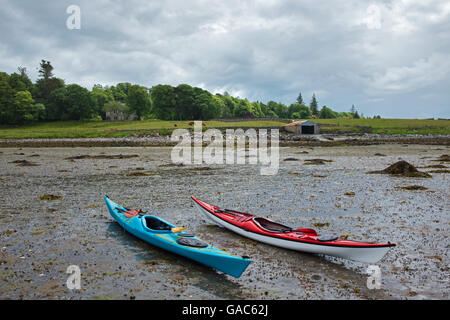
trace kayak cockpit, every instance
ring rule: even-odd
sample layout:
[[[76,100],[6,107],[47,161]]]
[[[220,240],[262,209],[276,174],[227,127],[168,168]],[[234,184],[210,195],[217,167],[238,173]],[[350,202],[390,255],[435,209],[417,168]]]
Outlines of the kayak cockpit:
[[[172,226],[157,218],[153,216],[144,216],[143,223],[144,226],[149,229],[153,231],[171,231],[171,230],[173,226]]]
[[[258,226],[262,229],[269,232],[282,233],[291,232],[294,230],[293,229],[289,227],[269,220],[264,218],[258,217],[254,217],[253,220],[257,226]]]

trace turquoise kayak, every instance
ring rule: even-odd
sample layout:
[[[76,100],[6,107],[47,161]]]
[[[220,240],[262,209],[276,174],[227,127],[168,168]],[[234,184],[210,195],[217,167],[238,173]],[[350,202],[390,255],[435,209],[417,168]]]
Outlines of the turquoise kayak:
[[[144,241],[150,244],[171,252],[188,258],[237,278],[243,273],[251,261],[248,257],[233,255],[225,251],[216,248],[204,242],[200,239],[183,231],[184,228],[177,227],[162,219],[156,216],[147,214],[139,210],[134,212],[115,203],[106,196],[104,198],[111,216],[127,231]]]

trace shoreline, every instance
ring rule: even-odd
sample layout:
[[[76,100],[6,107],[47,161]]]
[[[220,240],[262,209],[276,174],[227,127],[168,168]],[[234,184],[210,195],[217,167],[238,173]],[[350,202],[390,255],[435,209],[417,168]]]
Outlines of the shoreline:
[[[433,145],[443,145],[450,146],[450,135],[396,135],[364,134],[323,134],[304,136],[281,133],[279,140],[279,147],[296,146],[321,146],[326,147],[351,145],[358,146],[384,144],[410,144]],[[14,138],[0,139],[0,148],[23,147],[95,147],[173,147],[179,143],[176,141],[171,141],[171,136],[155,134],[153,135],[135,135],[124,137],[69,138]]]

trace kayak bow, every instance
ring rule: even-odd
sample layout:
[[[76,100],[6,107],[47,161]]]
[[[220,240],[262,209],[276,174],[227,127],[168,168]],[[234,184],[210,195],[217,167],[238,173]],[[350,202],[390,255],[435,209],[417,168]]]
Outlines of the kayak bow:
[[[373,243],[339,239],[339,237],[334,235],[325,235],[319,236],[314,229],[294,229],[261,217],[256,216],[251,214],[227,209],[222,209],[199,200],[193,196],[190,196],[201,213],[217,224],[248,238],[283,248],[312,253],[329,255],[347,259],[369,263],[375,263],[383,258],[390,248],[396,245],[392,243],[378,244]]]
[[[213,247],[194,236],[184,232],[184,228],[177,227],[158,217],[144,213],[139,210],[135,211],[131,211],[115,203],[106,196],[104,198],[111,216],[127,231],[139,238],[151,244],[166,250],[191,259],[237,278],[240,276],[251,262],[250,258],[233,255],[227,252]]]

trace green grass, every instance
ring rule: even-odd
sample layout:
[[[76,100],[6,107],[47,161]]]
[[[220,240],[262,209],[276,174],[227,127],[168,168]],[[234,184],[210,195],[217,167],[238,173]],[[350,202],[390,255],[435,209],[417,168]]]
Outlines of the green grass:
[[[0,138],[59,138],[102,137],[122,137],[134,134],[148,134],[157,132],[165,135],[170,134],[174,129],[185,128],[193,128],[188,124],[192,121],[175,121],[148,120],[144,121],[66,121],[38,123],[20,126],[0,126]],[[450,134],[450,120],[430,120],[408,119],[312,119],[311,121],[323,124],[323,130],[336,132],[342,131],[365,132],[361,127],[372,127],[372,133],[387,134]],[[238,127],[272,127],[281,126],[285,124],[284,122],[263,120],[257,121],[237,121],[233,122],[217,121],[202,121],[205,125],[202,129],[211,128]]]
[[[372,133],[383,134],[450,134],[450,120],[433,120],[411,119],[313,119],[312,122],[316,122],[322,124],[324,129],[336,131],[342,130],[358,132],[363,132],[364,130],[359,127],[372,127]],[[326,124],[334,125],[327,127]]]
[[[78,138],[83,137],[87,138],[91,137],[122,137],[134,134],[148,134],[152,133],[169,134],[175,129],[186,128],[194,128],[188,124],[192,121],[173,121],[151,120],[143,121],[65,121],[38,123],[19,126],[0,126],[0,138]],[[234,122],[216,121],[202,121],[206,126],[202,128],[246,127],[274,127],[286,124],[278,121],[238,121]]]

